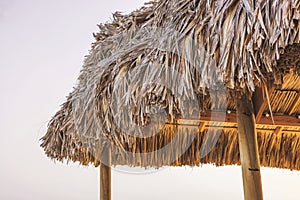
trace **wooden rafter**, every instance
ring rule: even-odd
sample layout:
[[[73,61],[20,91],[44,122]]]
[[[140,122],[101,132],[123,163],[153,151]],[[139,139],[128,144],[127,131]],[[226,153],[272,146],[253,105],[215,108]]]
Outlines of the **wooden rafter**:
[[[259,123],[261,118],[262,118],[263,114],[264,111],[268,104],[268,99],[266,95],[264,93],[263,88],[256,88],[256,90],[253,96],[253,100],[252,98],[254,108],[255,116],[256,123]],[[274,85],[272,84],[271,83],[268,87],[267,85],[268,94],[269,98],[275,89]]]
[[[300,91],[298,91],[298,93],[293,103],[293,104],[288,113],[290,115],[292,115],[299,104],[300,102]]]

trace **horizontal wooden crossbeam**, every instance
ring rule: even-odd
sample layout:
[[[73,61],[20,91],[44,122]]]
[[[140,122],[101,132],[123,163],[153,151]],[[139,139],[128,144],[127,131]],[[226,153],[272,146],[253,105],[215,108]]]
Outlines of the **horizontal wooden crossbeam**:
[[[228,124],[225,126],[232,126],[236,127],[237,125],[237,117],[236,113],[226,113],[226,114],[222,112],[205,112],[207,113],[203,113],[198,117],[197,118],[193,117],[182,119],[183,118],[178,118],[177,123],[173,125],[175,125],[198,126],[200,126],[203,130],[203,124],[208,125],[206,126],[214,125],[214,123],[221,123]],[[259,125],[264,125],[281,126],[287,128],[295,128],[295,127],[299,128],[300,126],[300,119],[296,117],[287,115],[278,115],[274,114],[273,118],[274,122],[274,125],[271,116],[267,117],[265,116],[261,116],[260,120],[255,124]]]

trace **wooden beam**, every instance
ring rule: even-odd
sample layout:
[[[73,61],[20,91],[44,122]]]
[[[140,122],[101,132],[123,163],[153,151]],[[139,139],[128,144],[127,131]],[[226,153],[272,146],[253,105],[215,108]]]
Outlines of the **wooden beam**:
[[[204,131],[208,122],[201,122],[199,127],[199,131],[200,133]]]
[[[273,116],[274,121],[275,125],[279,126],[292,127],[299,127],[300,125],[300,119],[297,118],[292,116],[284,115],[280,115],[276,116]],[[256,124],[263,125],[273,125],[273,122],[271,117],[262,117],[259,122],[259,123]]]
[[[104,152],[101,160],[100,169],[100,200],[111,200],[111,161],[111,151],[109,147],[102,152]]]
[[[237,125],[237,115],[236,113],[226,114],[226,116],[221,118],[222,114],[218,115],[218,112],[214,112],[214,114],[211,112],[206,112],[208,113],[203,113],[199,119],[195,118],[178,119],[178,124],[189,126],[199,126],[199,122],[201,127],[201,123],[206,122],[206,126],[208,123],[217,122],[231,124],[232,126]],[[283,115],[277,115],[276,112],[273,117],[275,124],[276,125],[274,125],[271,117],[262,116],[259,122],[255,124],[262,125],[266,125],[283,126],[287,128],[298,127],[300,126],[300,119],[296,118],[297,117],[281,114]],[[167,122],[166,124],[169,124],[176,125],[176,124]],[[214,117],[213,122],[211,116],[213,115]]]
[[[222,112],[217,111],[215,112],[202,112],[199,118],[193,118],[193,117],[181,119],[180,116],[176,116],[177,122],[179,124],[181,124],[186,123],[191,125],[195,125],[199,126],[199,122],[201,127],[201,122],[206,122],[206,125],[211,122],[219,122],[234,123],[236,124],[237,122],[235,113],[227,114],[226,114],[224,118],[224,113]],[[170,124],[175,124],[173,123],[167,123]]]
[[[240,154],[240,158],[242,167],[242,171],[244,191],[244,200],[262,200],[263,198],[261,177],[260,170],[260,161],[258,152],[258,148],[257,135],[255,127],[255,120],[253,106],[252,101],[245,96],[244,96],[236,100],[237,110],[238,133]]]
[[[283,129],[287,127],[278,126],[280,127],[280,131],[278,131],[276,127],[275,131],[274,129],[272,129],[256,128],[256,131],[259,132],[268,133],[279,134],[283,132],[285,133],[292,134],[299,134],[300,136],[300,130],[285,130]],[[227,125],[218,125],[220,126],[214,125],[210,125],[205,127],[204,128],[202,132],[206,129],[210,129],[208,128],[215,129],[219,130],[218,129],[226,131],[237,131],[238,127]],[[176,124],[179,125],[185,128],[194,128],[198,126],[183,124]]]
[[[256,88],[255,92],[252,99],[253,103],[253,104],[255,115],[256,122],[257,124],[260,120],[262,116],[264,111],[266,108],[268,104],[268,99],[264,93],[264,89],[262,87],[260,88]],[[270,84],[267,88],[269,98],[275,89],[274,85],[272,84]]]
[[[298,91],[298,93],[295,99],[291,108],[290,109],[288,114],[291,115],[294,113],[295,109],[299,106],[300,102],[300,91]]]
[[[280,134],[282,132],[283,128],[283,127],[280,126],[276,128],[274,132],[275,135]]]

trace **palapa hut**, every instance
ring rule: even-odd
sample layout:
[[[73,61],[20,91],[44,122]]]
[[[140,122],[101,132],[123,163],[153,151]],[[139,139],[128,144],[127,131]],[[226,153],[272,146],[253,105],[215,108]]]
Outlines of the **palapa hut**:
[[[86,58],[76,86],[60,109],[50,121],[46,135],[42,139],[42,146],[48,156],[54,159],[78,161],[84,165],[93,164],[97,167],[101,163],[101,199],[110,199],[110,166],[122,165],[147,167],[178,166],[186,165],[195,166],[207,163],[213,163],[218,166],[242,164],[245,199],[262,199],[260,166],[300,170],[300,54],[300,6],[300,0],[275,1],[223,0],[161,0],[148,3],[142,8],[127,15],[115,13],[112,22],[99,25],[100,31],[94,35],[96,39],[89,54]]]

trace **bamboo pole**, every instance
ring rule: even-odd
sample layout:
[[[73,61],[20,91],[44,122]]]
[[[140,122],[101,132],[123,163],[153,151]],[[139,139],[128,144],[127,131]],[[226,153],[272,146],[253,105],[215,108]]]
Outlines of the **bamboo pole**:
[[[238,132],[239,142],[240,156],[242,168],[243,183],[244,191],[244,200],[262,200],[263,198],[261,177],[260,170],[260,162],[259,158],[258,149],[257,135],[255,127],[255,118],[253,108],[253,104],[251,100],[244,95],[240,98],[242,99],[237,99],[237,112]]]
[[[100,200],[111,200],[111,151],[109,147],[105,150],[104,151],[103,155],[102,159],[103,159],[101,164],[100,165]]]

